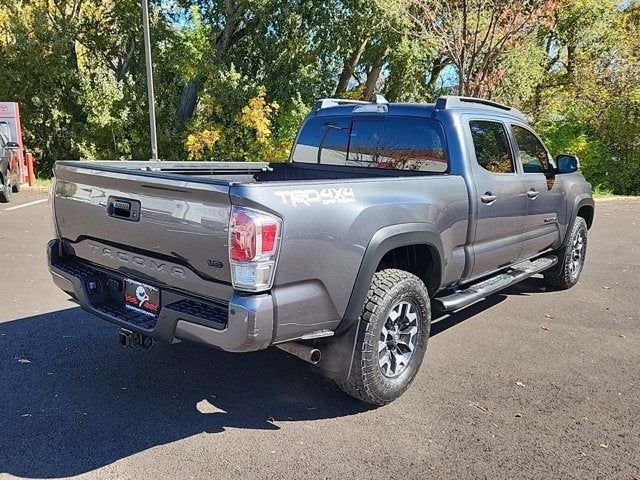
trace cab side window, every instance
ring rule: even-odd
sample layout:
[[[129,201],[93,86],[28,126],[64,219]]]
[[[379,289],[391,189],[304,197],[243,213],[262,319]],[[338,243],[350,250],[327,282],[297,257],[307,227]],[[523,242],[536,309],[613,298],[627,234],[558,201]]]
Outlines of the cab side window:
[[[549,171],[551,167],[547,151],[543,145],[533,133],[522,127],[514,125],[512,129],[514,137],[518,146],[520,160],[522,164],[525,173],[544,173]]]
[[[490,121],[470,121],[470,127],[476,155],[477,163],[486,170],[493,173],[515,173],[514,163],[505,127],[502,123]]]

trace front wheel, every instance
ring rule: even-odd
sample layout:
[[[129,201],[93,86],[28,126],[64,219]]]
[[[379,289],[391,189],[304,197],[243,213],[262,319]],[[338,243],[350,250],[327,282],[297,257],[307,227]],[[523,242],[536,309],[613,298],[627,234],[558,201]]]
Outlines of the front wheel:
[[[355,353],[348,378],[338,384],[346,393],[367,403],[375,405],[386,405],[402,395],[412,382],[421,366],[425,353],[430,332],[431,316],[429,294],[424,284],[418,277],[405,271],[394,269],[386,269],[376,273],[371,284],[360,320]]]
[[[559,263],[551,269],[543,273],[545,280],[547,283],[560,289],[568,289],[577,284],[583,269],[586,257],[587,243],[587,227],[585,219],[581,217],[577,217],[572,227],[567,245],[557,252],[559,259]]]

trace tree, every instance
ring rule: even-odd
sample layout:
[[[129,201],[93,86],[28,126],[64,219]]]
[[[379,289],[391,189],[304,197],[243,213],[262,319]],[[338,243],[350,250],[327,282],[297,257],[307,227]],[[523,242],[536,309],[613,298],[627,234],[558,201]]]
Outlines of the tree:
[[[396,4],[412,23],[412,35],[437,42],[438,50],[442,51],[455,67],[458,78],[457,93],[470,96],[482,96],[491,92],[504,73],[502,66],[506,50],[529,36],[546,18],[555,8],[555,2],[547,0],[409,0]]]

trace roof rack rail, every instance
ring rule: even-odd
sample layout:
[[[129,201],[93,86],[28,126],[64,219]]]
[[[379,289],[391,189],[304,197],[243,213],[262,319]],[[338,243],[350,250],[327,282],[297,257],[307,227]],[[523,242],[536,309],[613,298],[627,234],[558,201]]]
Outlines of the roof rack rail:
[[[441,96],[436,102],[435,108],[441,110],[455,108],[463,108],[492,109],[498,109],[509,113],[521,119],[526,120],[526,116],[521,112],[514,108],[495,102],[481,98],[456,96]]]
[[[356,105],[366,104],[370,102],[355,100],[345,99],[327,98],[317,100],[314,106],[314,109],[320,109],[342,105],[347,105],[351,104]]]
[[[382,95],[376,94],[373,102],[369,102],[360,100],[343,99],[335,98],[327,98],[321,99],[316,102],[314,106],[314,110],[318,110],[320,109],[342,105],[356,105],[379,104],[388,104],[388,102]]]

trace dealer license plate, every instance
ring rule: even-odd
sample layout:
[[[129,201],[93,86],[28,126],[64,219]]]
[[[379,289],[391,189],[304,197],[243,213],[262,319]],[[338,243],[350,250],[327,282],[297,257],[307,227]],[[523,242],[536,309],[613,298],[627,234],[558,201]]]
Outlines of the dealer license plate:
[[[124,300],[126,307],[147,315],[157,316],[160,309],[160,292],[158,288],[129,279],[125,279]]]

